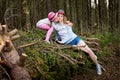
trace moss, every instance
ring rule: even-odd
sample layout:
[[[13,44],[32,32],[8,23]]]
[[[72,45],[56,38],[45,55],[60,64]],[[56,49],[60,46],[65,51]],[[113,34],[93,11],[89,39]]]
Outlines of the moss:
[[[14,41],[17,46],[17,47],[23,45],[35,42],[37,42],[38,43],[24,48],[20,48],[19,51],[20,53],[25,52],[28,56],[28,58],[26,62],[26,66],[31,75],[31,76],[33,79],[50,80],[66,80],[73,76],[73,75],[78,74],[84,74],[88,73],[93,66],[95,66],[87,54],[82,52],[70,49],[63,49],[60,51],[57,47],[56,45],[52,40],[51,44],[46,43],[43,39],[45,32],[44,32],[41,30],[34,29],[28,32],[19,31],[20,35],[21,35],[20,39]],[[117,39],[116,37],[112,37],[112,34],[107,33],[103,35],[97,34],[93,36],[96,37],[100,39],[102,46],[103,53],[102,51],[101,53],[103,54],[97,54],[97,55],[99,58],[100,59],[105,55],[111,54],[110,49],[111,49],[109,45],[115,41],[117,41]],[[57,53],[64,54],[66,54],[79,61],[84,61],[85,63],[85,65],[83,66],[77,64],[73,65],[67,60],[57,54]],[[79,56],[82,55],[83,57],[83,59],[80,59]],[[54,37],[54,36],[55,35],[51,36]],[[95,70],[95,67],[94,68]]]

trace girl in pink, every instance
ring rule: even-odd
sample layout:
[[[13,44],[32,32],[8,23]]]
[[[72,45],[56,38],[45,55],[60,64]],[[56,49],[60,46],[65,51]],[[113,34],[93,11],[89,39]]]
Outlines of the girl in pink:
[[[51,42],[49,40],[52,33],[54,29],[53,30],[52,23],[59,21],[58,20],[57,15],[59,14],[57,13],[51,12],[48,14],[48,18],[43,19],[39,20],[36,24],[36,27],[47,31],[45,38],[45,41],[49,43]]]

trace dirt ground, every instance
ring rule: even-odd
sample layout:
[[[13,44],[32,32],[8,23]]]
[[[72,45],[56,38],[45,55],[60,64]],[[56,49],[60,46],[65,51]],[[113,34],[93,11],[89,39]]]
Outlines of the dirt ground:
[[[71,79],[74,80],[120,80],[120,53],[113,53],[112,55],[108,56],[104,56],[103,58],[102,65],[105,69],[106,70],[105,72],[104,70],[102,75],[97,75],[95,70],[91,70],[90,72],[86,74],[76,75]]]

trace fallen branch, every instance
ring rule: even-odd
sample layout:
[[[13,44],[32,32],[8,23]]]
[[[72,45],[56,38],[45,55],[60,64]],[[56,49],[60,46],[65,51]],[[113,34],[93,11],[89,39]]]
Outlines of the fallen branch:
[[[18,49],[23,48],[34,45],[35,44],[36,44],[41,41],[42,42],[44,41],[39,40],[28,44],[27,44],[17,47]]]
[[[6,25],[2,25],[2,30],[3,34],[7,34],[7,26]]]
[[[100,39],[96,38],[86,38],[87,42],[88,41],[100,42]]]
[[[7,76],[8,76],[9,80],[11,80],[11,78],[9,74],[7,72],[5,68],[3,68],[0,64],[0,68],[4,71]]]
[[[21,57],[20,55],[20,61],[19,65],[22,67],[24,67],[26,58],[27,58],[27,55],[25,53],[22,53]]]
[[[18,50],[20,48],[24,48],[30,46],[31,46],[38,43],[38,42],[39,41],[35,42],[23,45],[18,47]]]
[[[74,65],[76,63],[67,57],[61,54],[62,53],[56,53],[68,61],[72,64]]]
[[[69,59],[76,63],[81,64],[86,64],[83,62],[77,61],[77,60],[71,57],[70,56],[70,55],[65,54],[63,55],[69,58]]]
[[[17,35],[11,37],[11,40],[14,40],[20,37],[21,36],[17,34]]]
[[[58,48],[60,53],[56,53],[67,60],[72,64],[75,64],[75,62],[71,60],[67,57],[61,54],[61,50],[58,45],[59,44],[56,44],[57,48]]]
[[[18,32],[18,29],[15,29],[8,33],[10,35],[8,36],[12,36]]]
[[[73,64],[73,65],[78,63],[79,64],[86,64],[82,62],[79,62],[68,55],[66,54],[61,54],[62,52],[59,46],[58,45],[57,43],[56,45],[58,49],[59,49],[60,53],[56,53],[67,60],[72,64]]]
[[[93,42],[87,41],[84,42],[89,45],[99,46],[100,45],[96,42],[92,41]]]

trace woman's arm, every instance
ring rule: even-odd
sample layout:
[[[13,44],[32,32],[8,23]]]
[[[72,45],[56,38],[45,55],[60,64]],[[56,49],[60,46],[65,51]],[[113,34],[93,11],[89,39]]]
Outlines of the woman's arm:
[[[73,23],[69,21],[66,21],[66,24],[69,26],[73,26]]]

